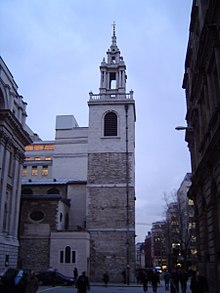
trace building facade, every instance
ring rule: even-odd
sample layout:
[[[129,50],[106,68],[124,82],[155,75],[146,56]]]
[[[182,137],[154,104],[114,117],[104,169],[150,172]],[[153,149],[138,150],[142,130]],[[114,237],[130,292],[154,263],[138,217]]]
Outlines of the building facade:
[[[166,221],[159,221],[152,223],[151,236],[151,249],[152,263],[153,267],[161,267],[166,268],[167,264],[167,259],[166,240]]]
[[[191,156],[192,174],[192,183],[188,195],[194,202],[197,227],[198,268],[207,276],[211,293],[216,293],[220,291],[220,174],[220,162],[219,155],[220,133],[219,111],[220,105],[220,1],[212,1],[198,0],[193,2],[190,25],[190,31],[185,64],[185,71],[183,83],[184,90],[185,88],[187,109],[186,118],[187,122],[186,137]]]
[[[17,265],[19,244],[17,239],[21,185],[21,169],[24,156],[24,147],[32,142],[26,130],[25,122],[27,114],[26,113],[26,104],[23,99],[23,98],[18,92],[18,87],[11,73],[0,56],[0,272],[5,270],[8,266],[16,267]]]
[[[56,116],[56,125],[55,140],[51,141],[46,141],[36,140],[30,145],[26,147],[25,158],[22,175],[21,207],[19,229],[19,239],[20,243],[19,264],[26,269],[33,269],[36,271],[41,271],[52,268],[71,276],[73,272],[73,267],[77,267],[79,272],[85,271],[89,274],[90,268],[89,264],[90,254],[90,236],[86,228],[86,192],[88,128],[83,127],[79,127],[75,119],[72,115]]]
[[[126,271],[126,279],[127,283],[134,281],[135,271],[135,182],[134,175],[135,171],[134,158],[135,132],[135,103],[133,97],[133,92],[126,93],[126,67],[116,42],[115,26],[113,26],[112,44],[107,52],[107,60],[103,59],[100,68],[100,89],[98,94],[90,93],[88,104],[89,108],[89,127],[79,127],[74,117],[70,115],[57,116],[56,125],[56,136],[54,141],[36,141],[26,148],[26,157],[23,169],[22,199],[20,229],[19,237],[22,244],[21,249],[20,260],[24,267],[33,266],[38,261],[38,269],[46,269],[50,266],[68,274],[72,273],[73,266],[78,267],[79,273],[86,269],[91,281],[102,281],[103,272],[108,271],[111,282],[122,282],[122,271]],[[42,264],[37,259],[37,252],[42,250],[44,254]],[[27,259],[27,254],[35,256],[35,261]]]

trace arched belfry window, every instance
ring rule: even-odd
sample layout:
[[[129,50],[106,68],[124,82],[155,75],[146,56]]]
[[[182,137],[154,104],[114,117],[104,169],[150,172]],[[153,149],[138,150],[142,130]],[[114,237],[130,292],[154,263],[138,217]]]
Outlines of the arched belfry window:
[[[56,188],[52,188],[48,190],[47,193],[48,194],[60,194],[59,190]]]
[[[104,118],[104,136],[117,136],[117,116],[114,112],[110,112],[106,114]]]

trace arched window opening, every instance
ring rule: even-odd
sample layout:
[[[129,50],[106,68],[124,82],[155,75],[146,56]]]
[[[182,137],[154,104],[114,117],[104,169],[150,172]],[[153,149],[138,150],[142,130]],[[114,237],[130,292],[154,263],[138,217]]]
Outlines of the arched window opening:
[[[104,118],[104,136],[117,136],[117,116],[114,112],[110,112],[106,114]]]
[[[47,194],[60,194],[59,190],[56,188],[52,188],[48,190]]]
[[[71,257],[71,250],[70,246],[66,246],[65,249],[65,263],[70,263]]]
[[[33,194],[33,190],[30,188],[26,188],[22,189],[22,190],[21,194],[24,195],[22,194],[31,195]]]
[[[110,78],[109,83],[110,81],[109,88],[112,89],[116,89],[116,73],[115,72],[111,72],[110,74]]]
[[[69,217],[68,212],[65,216],[65,220],[64,229],[67,230],[68,230],[69,226]]]

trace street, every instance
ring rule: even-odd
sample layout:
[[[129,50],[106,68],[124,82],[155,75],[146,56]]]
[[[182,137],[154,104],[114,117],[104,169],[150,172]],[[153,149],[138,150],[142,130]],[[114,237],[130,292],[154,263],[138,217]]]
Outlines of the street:
[[[133,284],[129,286],[123,285],[119,286],[110,284],[107,288],[101,285],[91,285],[91,290],[87,292],[90,293],[124,293],[122,292],[131,293],[140,293],[144,292],[142,286],[140,285],[133,285]],[[73,293],[77,293],[77,289],[74,287],[65,287],[61,286],[53,287],[40,286],[38,291],[36,292],[41,293],[41,292],[56,293],[68,293],[72,292]],[[161,282],[161,283],[157,290],[157,293],[169,293],[169,291],[165,291],[163,282]],[[153,293],[152,287],[150,285],[147,292],[148,293]],[[190,293],[189,286],[188,287],[187,293]]]

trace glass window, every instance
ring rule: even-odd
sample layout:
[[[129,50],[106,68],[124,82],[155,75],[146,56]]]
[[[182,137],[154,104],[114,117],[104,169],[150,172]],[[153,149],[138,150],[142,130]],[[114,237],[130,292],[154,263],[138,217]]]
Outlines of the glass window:
[[[117,115],[115,113],[111,112],[110,112],[106,114],[104,118],[104,136],[117,136]]]
[[[46,144],[48,145],[44,145],[44,149],[47,150],[54,150],[54,145],[50,144],[52,145]]]
[[[27,176],[27,166],[23,166],[22,173],[23,178],[24,177]]]
[[[43,165],[42,170],[42,176],[47,176],[49,172],[48,167],[48,165]]]
[[[70,246],[66,246],[64,250],[59,251],[59,259],[60,263],[75,263],[76,261],[76,251],[71,250],[71,247]]]
[[[31,220],[38,222],[38,221],[42,221],[44,218],[44,214],[43,212],[38,210],[35,210],[31,212],[30,215]]]
[[[63,263],[64,261],[64,251],[60,251],[60,263]]]
[[[29,145],[25,147],[25,150],[28,151],[33,150],[33,145]]]
[[[49,189],[47,192],[47,194],[60,194],[59,190],[58,189],[54,187],[54,188]]]
[[[70,263],[70,259],[71,249],[68,245],[65,249],[65,263]]]
[[[72,263],[75,263],[76,261],[76,252],[74,251],[72,251]]]
[[[25,157],[25,161],[28,161],[32,159],[29,157]]]
[[[38,161],[42,159],[39,157],[36,157],[33,159]]]
[[[33,176],[37,176],[38,175],[38,171],[37,166],[32,166],[31,175]]]
[[[49,160],[47,161],[52,160],[51,156],[47,156],[46,155],[45,160]]]

